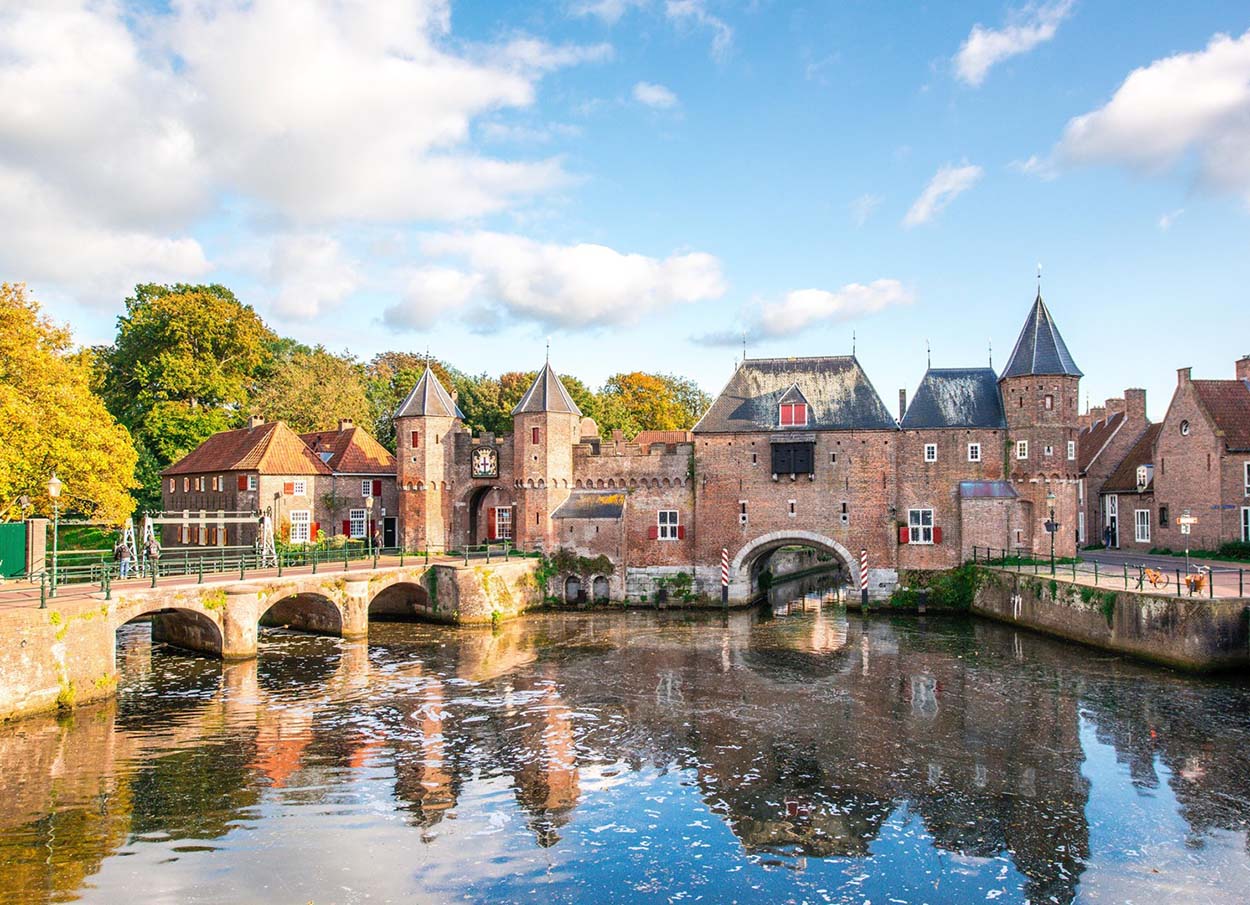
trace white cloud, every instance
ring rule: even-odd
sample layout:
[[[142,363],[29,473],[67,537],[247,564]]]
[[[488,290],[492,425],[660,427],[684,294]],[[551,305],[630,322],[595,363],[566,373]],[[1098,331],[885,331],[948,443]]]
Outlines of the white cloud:
[[[455,268],[430,266],[416,270],[408,278],[403,301],[387,308],[383,314],[384,323],[403,329],[416,329],[429,327],[435,323],[440,316],[461,310],[470,304],[482,283],[482,276],[469,274]]]
[[[645,6],[648,0],[582,0],[572,6],[572,13],[576,16],[589,16],[597,18],[608,25],[615,25],[629,10]]]
[[[678,24],[688,24],[702,27],[712,31],[712,54],[715,59],[722,60],[726,57],[731,49],[733,40],[733,30],[724,20],[710,13],[707,9],[705,0],[665,0],[665,15],[671,21]]]
[[[346,257],[338,241],[329,236],[312,234],[280,235],[271,245],[269,259],[269,280],[278,290],[273,305],[275,312],[290,319],[310,320],[338,305],[360,285],[361,280],[356,263]]]
[[[904,217],[903,224],[909,228],[928,222],[945,208],[958,196],[972,187],[982,177],[982,170],[979,166],[967,165],[957,167],[946,165],[939,169]]]
[[[878,279],[868,284],[850,283],[834,291],[815,289],[791,290],[780,302],[765,305],[760,313],[757,330],[753,331],[765,337],[773,338],[794,335],[817,323],[840,322],[872,314],[893,306],[909,304],[913,301],[913,294],[896,279]]]
[[[663,259],[621,252],[602,245],[583,243],[568,245],[539,242],[522,236],[482,231],[473,233],[431,235],[422,240],[422,250],[430,259],[454,259],[461,263],[455,268],[437,268],[422,284],[416,298],[410,291],[408,302],[420,308],[421,299],[434,297],[462,309],[474,302],[492,305],[514,318],[554,326],[571,328],[635,323],[644,316],[670,305],[719,298],[726,288],[719,261],[712,255],[697,252],[675,254]],[[421,321],[421,311],[411,315],[404,305],[387,310],[387,321],[396,325]]]
[[[1215,34],[1204,50],[1165,57],[1130,73],[1105,106],[1068,122],[1057,153],[1069,163],[1114,163],[1151,173],[1163,172],[1181,163],[1191,153],[1196,156],[1200,181],[1211,187],[1237,193],[1250,205],[1250,30],[1238,38]]]
[[[862,227],[884,200],[878,195],[866,193],[851,201],[848,206],[854,223],[857,227]]]
[[[991,67],[1008,58],[1022,54],[1053,38],[1059,26],[1072,12],[1075,0],[1055,0],[1038,6],[1031,5],[1012,14],[1007,25],[999,29],[992,29],[976,24],[954,58],[956,76],[970,86],[980,86]]]
[[[1024,175],[1033,176],[1044,181],[1053,181],[1057,176],[1057,171],[1053,160],[1048,157],[1044,158],[1037,155],[1030,155],[1027,159],[1013,161],[1008,164],[1008,168]]]
[[[1163,231],[1167,231],[1184,212],[1184,208],[1180,208],[1161,215],[1158,220],[1158,228]]]
[[[144,247],[152,262],[149,275],[203,271],[203,251],[179,234],[217,212],[223,197],[285,230],[325,232],[329,225],[476,217],[570,182],[559,158],[510,160],[481,155],[469,142],[474,120],[505,110],[531,109],[542,74],[557,68],[607,59],[610,45],[553,45],[523,35],[494,45],[452,44],[448,0],[373,0],[366,5],[340,0],[263,0],[225,4],[182,0],[140,16],[109,0],[61,0],[37,4],[0,4],[0,160],[10,192],[32,195],[39,212],[3,211],[8,228],[0,238],[0,252],[15,277],[45,276],[74,290],[110,283]],[[98,250],[111,241],[118,247],[116,264],[106,266]]]
[[[663,85],[641,81],[633,85],[632,96],[637,102],[656,109],[670,109],[678,105],[677,96],[669,89]]]

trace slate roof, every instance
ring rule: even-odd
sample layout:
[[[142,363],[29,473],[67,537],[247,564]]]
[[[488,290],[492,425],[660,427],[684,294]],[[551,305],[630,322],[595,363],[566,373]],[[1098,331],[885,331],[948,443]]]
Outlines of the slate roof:
[[[1132,493],[1138,492],[1136,472],[1139,466],[1153,464],[1155,445],[1163,425],[1159,423],[1148,426],[1113,473],[1103,485],[1100,492]],[[1144,492],[1153,492],[1153,473],[1151,479]]]
[[[546,362],[531,386],[513,410],[511,414],[548,412],[569,413],[581,417],[582,413],[548,363]]]
[[[746,431],[780,431],[778,405],[795,384],[810,407],[807,427],[785,427],[784,431],[870,429],[895,430],[898,425],[882,402],[859,363],[853,356],[828,357],[757,359],[744,360],[726,386],[693,429],[694,433],[720,433]]]
[[[945,369],[930,369],[925,374],[901,422],[902,429],[970,428],[1005,429],[1006,423],[997,376],[991,368]]]
[[[464,415],[433,372],[431,368],[427,366],[420,379],[396,411],[394,417],[445,417],[463,419]]]
[[[1250,382],[1239,380],[1193,380],[1192,384],[1200,402],[1223,435],[1227,450],[1231,452],[1250,451]]]
[[[1081,472],[1087,471],[1125,421],[1125,413],[1117,412],[1110,416],[1099,420],[1081,431],[1078,437],[1078,465]]]
[[[965,499],[984,498],[1016,499],[1018,495],[1010,482],[1006,481],[960,481],[959,485],[960,497]]]
[[[606,494],[593,491],[576,491],[550,515],[552,519],[618,519],[622,517],[624,502],[624,491]]]
[[[1066,375],[1079,377],[1084,376],[1073,360],[1039,292],[1002,376],[1002,378],[1035,375]]]
[[[223,432],[210,436],[194,450],[161,472],[162,475],[197,474],[231,471],[252,471],[272,475],[301,475],[332,474],[330,467],[321,461],[301,438],[281,421],[265,423],[256,427]]]
[[[320,459],[322,453],[329,453],[329,459],[322,459],[337,474],[396,474],[396,467],[393,455],[364,429],[354,426],[343,429],[300,434],[301,438]]]

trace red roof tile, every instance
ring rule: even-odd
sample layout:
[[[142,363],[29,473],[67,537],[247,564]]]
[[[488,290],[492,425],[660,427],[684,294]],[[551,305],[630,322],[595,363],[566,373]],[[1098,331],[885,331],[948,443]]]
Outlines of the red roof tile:
[[[1124,423],[1125,417],[1123,413],[1117,412],[1108,417],[1100,420],[1080,432],[1078,440],[1078,465],[1081,472],[1087,471],[1119,427]]]
[[[1137,470],[1140,466],[1153,464],[1155,445],[1162,427],[1162,423],[1149,425],[1129,451],[1113,473],[1103,485],[1102,492],[1132,493],[1139,490],[1137,483]],[[1151,480],[1144,489],[1147,493],[1153,489],[1153,474]]]
[[[163,475],[191,474],[231,471],[252,471],[272,475],[299,475],[332,474],[331,469],[318,458],[301,439],[282,422],[269,422],[256,427],[218,433],[207,439],[197,448],[162,472]]]
[[[1250,382],[1239,380],[1193,380],[1192,384],[1200,402],[1224,436],[1226,447],[1229,451],[1250,451]]]
[[[343,430],[332,430],[300,434],[301,438],[320,459],[322,453],[330,453],[329,458],[324,460],[333,471],[340,474],[395,474],[396,468],[393,455],[364,429],[352,426]]]

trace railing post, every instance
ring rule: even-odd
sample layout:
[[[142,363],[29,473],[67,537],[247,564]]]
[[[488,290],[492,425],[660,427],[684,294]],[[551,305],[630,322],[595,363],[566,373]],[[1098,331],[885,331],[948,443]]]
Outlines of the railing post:
[[[46,609],[48,575],[46,573],[41,571],[40,574],[40,609]]]
[[[202,553],[199,558],[198,565],[198,577],[197,584],[203,584],[204,564],[204,558]]]
[[[240,554],[240,560],[239,558],[240,568],[240,580],[245,580],[246,561],[246,557],[244,554]]]
[[[1123,566],[1123,573],[1124,589],[1128,590],[1129,585],[1128,570],[1128,566],[1126,562]]]
[[[1239,568],[1239,590],[1238,597],[1244,597],[1244,568]]]
[[[464,560],[464,564],[466,567],[469,563],[469,545],[466,544],[465,549]]]
[[[402,569],[404,565],[405,553],[405,548],[401,545],[399,548],[399,554],[400,566]]]
[[[348,569],[350,545],[350,541],[344,543],[344,570],[347,571]]]
[[[318,554],[318,550],[315,546],[313,552],[312,570],[312,574],[317,574],[318,562],[319,557]]]
[[[1209,598],[1213,600],[1214,596],[1215,573],[1216,575],[1215,567],[1211,567],[1208,574]]]
[[[490,562],[490,556],[491,546],[489,542],[487,542],[486,547],[486,561],[488,565]]]
[[[1096,559],[1094,562],[1094,569],[1095,587],[1097,587],[1099,583],[1099,564]]]
[[[107,565],[104,570],[104,588],[105,600],[107,601],[111,600],[111,570]]]
[[[1182,595],[1182,590],[1183,586],[1181,580],[1181,576],[1179,567],[1175,571],[1176,584],[1178,597]]]
[[[277,576],[280,578],[282,575],[282,569],[283,555],[282,553],[278,553],[275,558],[276,560]],[[314,549],[314,557],[315,555],[315,547]]]
[[[378,559],[379,553],[376,547],[373,551],[373,568],[375,571],[378,567]]]

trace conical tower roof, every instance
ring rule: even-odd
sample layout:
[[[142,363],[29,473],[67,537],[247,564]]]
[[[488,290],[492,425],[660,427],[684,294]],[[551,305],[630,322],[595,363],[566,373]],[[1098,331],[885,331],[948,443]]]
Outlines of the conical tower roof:
[[[513,410],[512,414],[552,412],[572,414],[581,417],[582,413],[548,362],[543,367],[528,390]]]
[[[397,410],[394,417],[444,417],[464,419],[464,415],[427,364],[426,369],[414,387]]]
[[[1036,375],[1060,375],[1082,377],[1082,373],[1073,360],[1039,291],[1011,356],[1000,378]]]

